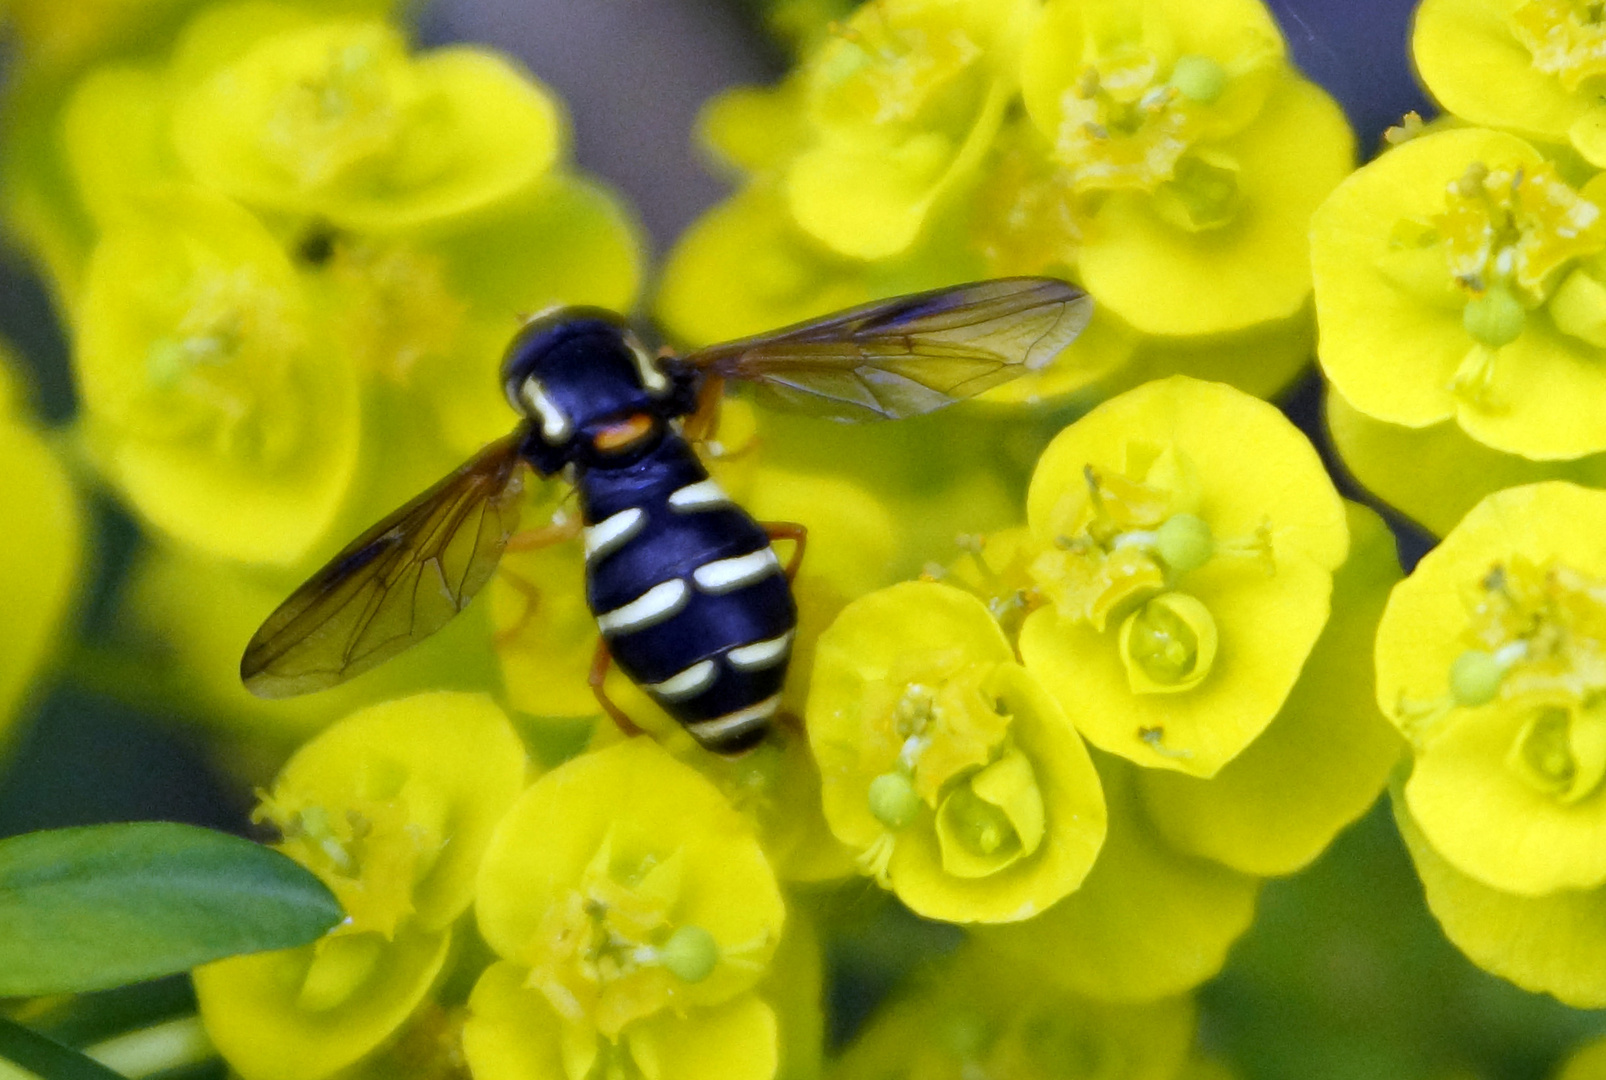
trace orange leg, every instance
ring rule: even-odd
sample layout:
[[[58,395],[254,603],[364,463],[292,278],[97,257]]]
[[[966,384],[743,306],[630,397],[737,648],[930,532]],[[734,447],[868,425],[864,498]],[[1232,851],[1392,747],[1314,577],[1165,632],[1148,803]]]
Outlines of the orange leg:
[[[787,522],[765,522],[760,524],[772,542],[778,539],[791,540],[795,545],[794,550],[785,567],[785,574],[789,582],[794,580],[804,555],[807,536],[807,527],[801,523]]]
[[[682,435],[688,442],[697,443],[711,440],[717,434],[725,379],[711,375],[706,377],[698,393],[696,408],[686,419],[682,427]]]
[[[599,704],[607,715],[611,717],[625,735],[634,736],[643,734],[642,729],[638,726],[607,696],[604,686],[606,676],[611,664],[611,655],[608,650],[605,639],[599,638],[588,678],[588,682]]]
[[[569,513],[561,523],[553,523],[532,529],[522,530],[510,536],[504,550],[508,552],[524,552],[536,550],[556,544],[580,535],[582,524],[579,514]]]
[[[540,603],[540,590],[531,582],[524,577],[508,569],[505,565],[498,570],[503,580],[523,597],[525,604],[520,616],[508,627],[495,633],[493,643],[499,649],[508,645],[517,638],[539,609]]]
[[[806,731],[802,717],[788,710],[783,710],[777,713],[776,720],[777,727],[784,729],[789,735],[806,738]]]
[[[507,552],[527,552],[541,549],[571,538],[579,534],[581,524],[578,515],[571,515],[565,522],[522,531],[511,536],[503,550]],[[517,637],[539,608],[541,591],[534,583],[510,569],[505,561],[497,571],[505,581],[524,597],[525,607],[519,618],[510,626],[494,635],[494,643],[499,647],[505,645]]]

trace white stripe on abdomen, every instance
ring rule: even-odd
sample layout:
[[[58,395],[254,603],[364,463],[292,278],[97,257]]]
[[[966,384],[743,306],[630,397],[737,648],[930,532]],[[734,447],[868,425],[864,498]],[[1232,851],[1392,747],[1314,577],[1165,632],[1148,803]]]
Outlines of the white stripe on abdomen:
[[[753,583],[781,569],[773,548],[766,547],[751,553],[710,562],[695,569],[691,575],[698,587],[709,593],[719,594],[731,591]]]

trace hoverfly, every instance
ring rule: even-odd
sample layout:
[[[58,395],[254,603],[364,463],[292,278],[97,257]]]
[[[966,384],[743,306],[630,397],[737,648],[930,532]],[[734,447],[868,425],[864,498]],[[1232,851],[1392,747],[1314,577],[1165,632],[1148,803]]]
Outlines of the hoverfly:
[[[596,308],[564,308],[529,320],[509,345],[501,370],[505,396],[522,418],[515,430],[352,542],[269,616],[246,648],[241,665],[242,682],[259,697],[284,697],[328,688],[375,666],[440,629],[488,581],[517,526],[524,468],[547,478],[562,472],[578,489],[584,531],[587,600],[608,655],[709,750],[731,756],[759,743],[777,711],[797,616],[788,578],[771,546],[772,535],[733,503],[704,469],[687,437],[717,404],[725,379],[750,382],[771,399],[837,420],[897,419],[929,412],[1044,366],[1078,335],[1092,313],[1086,293],[1057,279],[1023,277],[977,282],[880,301],[678,357],[649,355],[619,315]]]

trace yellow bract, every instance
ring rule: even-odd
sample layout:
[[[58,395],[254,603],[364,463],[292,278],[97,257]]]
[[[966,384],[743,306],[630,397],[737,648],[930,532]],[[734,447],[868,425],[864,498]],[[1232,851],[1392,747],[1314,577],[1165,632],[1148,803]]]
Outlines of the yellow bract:
[[[199,967],[191,974],[208,1037],[233,1070],[246,1080],[321,1080],[354,1063],[378,1047],[402,1025],[424,999],[444,966],[451,942],[450,931],[428,932],[408,929],[387,942],[372,934],[324,938],[318,945],[242,956]]]
[[[209,552],[249,561],[291,564],[323,535],[345,495],[356,464],[359,427],[355,371],[314,333],[292,265],[264,227],[234,204],[198,189],[184,188],[149,197],[146,214],[108,231],[91,260],[80,307],[77,364],[90,448],[136,507],[163,530]]]
[[[1327,618],[1332,571],[1343,561],[1348,542],[1341,502],[1308,441],[1274,408],[1225,386],[1176,377],[1134,390],[1101,406],[1061,433],[1043,453],[1028,494],[1028,523],[1041,553],[1029,568],[1037,589],[1049,604],[1029,614],[1020,633],[1021,657],[1090,742],[1139,763],[1209,777],[1258,736],[1281,707]],[[1204,563],[1184,570],[1167,562],[1161,530],[1183,514],[1198,518],[1213,539]]]
[[[339,898],[348,918],[321,940],[298,949],[230,959],[196,970],[196,988],[208,1034],[232,1067],[250,1080],[317,1080],[359,1059],[391,1035],[428,991],[447,955],[451,924],[471,903],[479,863],[494,826],[525,784],[525,753],[504,714],[485,696],[439,692],[393,701],[355,713],[306,744],[288,763],[257,814],[280,830],[280,848],[317,873]]]
[[[1606,448],[1606,430],[1597,408],[1579,406],[1606,395],[1606,377],[1600,364],[1606,295],[1596,279],[1606,239],[1601,217],[1606,185],[1594,182],[1575,192],[1531,145],[1509,135],[1483,129],[1449,129],[1405,142],[1345,181],[1312,219],[1313,250],[1323,369],[1350,406],[1376,420],[1420,429],[1453,418],[1472,438],[1495,449],[1539,460],[1574,458]]]
[[[1137,787],[1143,771],[1117,759],[1101,755],[1097,765],[1109,808],[1109,834],[1095,865],[1080,888],[1031,921],[976,929],[977,939],[1009,964],[1022,982],[1060,988],[1102,1001],[1149,1002],[1184,993],[1220,972],[1230,946],[1251,926],[1260,879],[1172,846],[1149,820]]]
[[[1426,839],[1458,871],[1496,890],[1536,897],[1567,889],[1599,889],[1606,881],[1599,837],[1606,831],[1606,805],[1600,786],[1606,771],[1606,718],[1599,717],[1596,699],[1606,683],[1606,564],[1597,537],[1606,523],[1606,493],[1551,481],[1501,492],[1481,502],[1394,591],[1377,636],[1378,703],[1415,745],[1417,763],[1403,794]],[[1451,676],[1468,652],[1489,656],[1496,683],[1474,700]]]
[[[1606,163],[1606,110],[1602,109],[1593,85],[1603,72],[1602,47],[1606,42],[1598,16],[1587,0],[1424,0],[1417,13],[1411,45],[1417,68],[1432,94],[1447,110],[1475,124],[1508,129],[1529,138],[1552,143],[1568,143],[1596,167]]]
[[[1436,536],[1444,536],[1478,501],[1500,489],[1551,479],[1565,479],[1591,486],[1606,485],[1606,453],[1565,461],[1537,461],[1497,451],[1473,439],[1452,420],[1419,429],[1392,424],[1366,417],[1329,388],[1326,413],[1328,431],[1346,467],[1360,484]],[[1401,461],[1414,463],[1411,468],[1400,468]]]
[[[833,1074],[841,1080],[880,1080],[892,1076],[931,1080],[970,1076],[995,1076],[1021,1080],[1053,1080],[1067,1075],[1120,1077],[1124,1080],[1172,1080],[1179,1076],[1195,1027],[1195,1009],[1190,999],[1176,998],[1144,1004],[1109,1004],[1039,980],[1022,978],[1018,966],[984,944],[971,943],[952,956],[929,966],[898,998],[881,1007],[844,1051]]]
[[[1209,781],[1168,770],[1143,770],[1137,779],[1145,806],[1159,833],[1173,846],[1250,874],[1269,876],[1295,872],[1317,857],[1339,831],[1375,802],[1403,748],[1402,741],[1376,707],[1369,652],[1389,590],[1401,577],[1392,534],[1376,514],[1355,504],[1347,504],[1352,543],[1349,557],[1334,576],[1332,615],[1277,717],[1255,741]]]
[[[6,613],[6,645],[0,652],[0,745],[32,683],[56,643],[74,596],[84,552],[83,524],[77,498],[65,468],[31,424],[20,413],[20,402],[13,401],[9,357],[0,351],[0,507],[5,507],[9,523],[0,533],[0,609]]]
[[[1013,652],[982,602],[950,586],[923,582],[900,584],[868,594],[850,604],[819,639],[806,725],[821,770],[826,817],[837,837],[858,853],[863,871],[873,874],[920,915],[952,921],[993,922],[1027,919],[1079,885],[1103,841],[1104,811],[1098,783],[1083,745],[1052,700],[1013,659]]]
[[[446,49],[411,60],[398,33],[381,22],[331,21],[265,35],[237,55],[215,55],[230,46],[231,19],[213,17],[191,33],[223,35],[217,43],[193,39],[185,44],[191,55],[210,54],[221,61],[211,71],[186,71],[197,82],[175,101],[174,132],[179,157],[201,182],[256,207],[320,217],[340,227],[367,230],[403,229],[478,210],[527,185],[552,165],[561,147],[560,117],[551,97],[498,57],[470,48]]]
[[[1606,1005],[1606,943],[1606,889],[1561,890],[1542,896],[1526,896],[1493,888],[1458,870],[1430,841],[1408,809],[1406,796],[1395,788],[1393,805],[1396,819],[1425,892],[1427,903],[1448,937],[1479,966],[1533,992],[1549,993],[1574,1008],[1597,1009]]]
[[[477,908],[482,936],[505,962],[491,967],[475,991],[464,1043],[477,1076],[486,1077],[513,1061],[546,1062],[535,1075],[563,1075],[582,1080],[601,1062],[633,1063],[649,1076],[680,1077],[713,1047],[727,1043],[732,1076],[768,1076],[774,1060],[774,1018],[752,992],[779,940],[784,913],[774,877],[750,829],[711,784],[649,740],[637,738],[573,759],[531,787],[500,824],[479,877]]]

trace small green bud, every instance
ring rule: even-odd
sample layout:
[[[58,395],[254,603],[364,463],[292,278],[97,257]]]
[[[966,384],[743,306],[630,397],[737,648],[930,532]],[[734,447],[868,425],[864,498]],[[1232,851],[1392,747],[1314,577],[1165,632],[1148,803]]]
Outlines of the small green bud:
[[[877,819],[889,828],[895,830],[904,828],[914,820],[920,809],[922,801],[909,776],[902,772],[894,771],[879,775],[869,784],[868,799],[871,812]]]
[[[1496,697],[1506,669],[1493,654],[1480,650],[1469,650],[1462,653],[1452,662],[1449,679],[1451,693],[1457,705],[1468,707],[1477,707],[1488,703]]]
[[[176,385],[185,372],[190,368],[189,357],[182,343],[170,337],[162,337],[153,342],[147,350],[146,359],[146,372],[149,383],[157,389],[169,389]]]
[[[1214,541],[1208,524],[1193,514],[1181,513],[1168,518],[1155,532],[1155,550],[1168,567],[1179,572],[1187,572],[1205,565],[1214,554]]]
[[[704,928],[694,925],[686,925],[677,929],[659,951],[659,957],[664,967],[685,983],[697,983],[707,978],[712,972],[717,962],[719,953],[718,946],[712,935]]]
[[[1475,341],[1496,349],[1515,340],[1523,333],[1526,317],[1524,308],[1518,299],[1503,285],[1494,285],[1467,302],[1463,310],[1463,325],[1467,332]]]
[[[993,855],[1011,841],[1018,841],[1013,825],[1003,809],[985,800],[966,787],[956,790],[945,805],[948,810],[949,833],[973,853],[982,856]]]
[[[1170,82],[1184,97],[1201,104],[1210,104],[1216,101],[1224,91],[1228,75],[1220,63],[1206,56],[1194,55],[1185,55],[1177,58],[1171,73]]]

